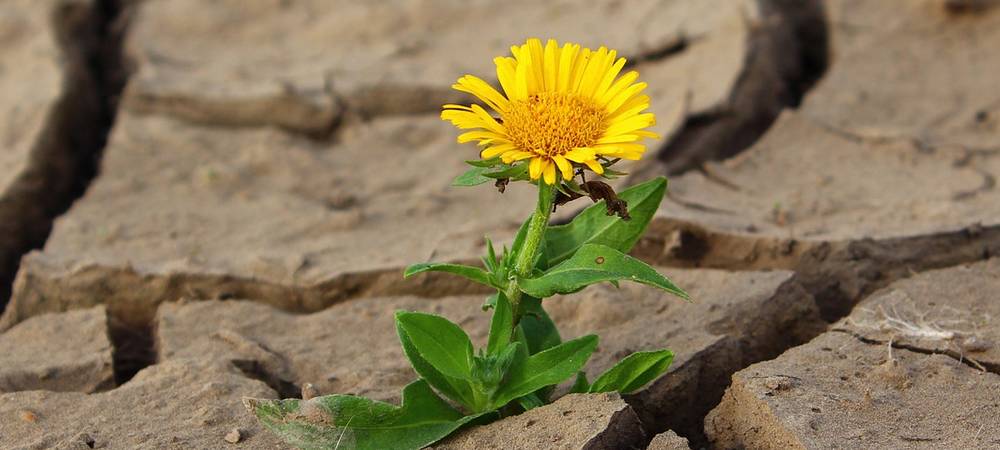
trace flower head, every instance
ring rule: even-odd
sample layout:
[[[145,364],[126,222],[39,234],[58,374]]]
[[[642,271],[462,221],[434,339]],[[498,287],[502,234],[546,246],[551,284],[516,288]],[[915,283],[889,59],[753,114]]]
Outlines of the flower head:
[[[503,95],[482,79],[469,75],[462,76],[452,88],[474,95],[498,115],[499,119],[480,105],[444,105],[441,117],[461,129],[469,130],[458,137],[459,144],[476,140],[482,148],[481,157],[487,159],[499,157],[508,165],[527,160],[529,177],[534,180],[541,178],[548,184],[557,183],[557,171],[563,180],[572,180],[577,169],[585,167],[599,174],[604,173],[604,162],[620,159],[638,160],[646,149],[642,139],[659,137],[645,129],[655,124],[655,116],[645,111],[650,105],[650,97],[642,93],[647,83],[636,83],[639,74],[633,70],[619,76],[626,58],[618,58],[616,51],[602,47],[595,51],[570,43],[560,46],[551,38],[544,46],[539,39],[529,39],[525,44],[511,47],[512,57],[494,58]]]

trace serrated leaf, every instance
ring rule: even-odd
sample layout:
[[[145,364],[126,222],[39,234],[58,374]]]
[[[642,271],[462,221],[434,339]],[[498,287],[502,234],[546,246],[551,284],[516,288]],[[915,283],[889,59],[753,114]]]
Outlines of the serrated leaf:
[[[465,187],[479,185],[491,181],[491,179],[484,176],[484,173],[493,170],[489,167],[473,167],[455,178],[452,183],[452,186]]]
[[[619,280],[627,280],[657,287],[687,300],[689,295],[647,264],[604,245],[594,244],[585,244],[570,258],[535,278],[518,278],[518,287],[526,294],[539,298],[544,298],[557,294],[571,293],[589,285],[604,281]]]
[[[583,367],[598,344],[598,337],[593,334],[572,340],[530,356],[526,356],[526,352],[522,353],[515,359],[508,372],[508,378],[495,395],[493,405],[498,408],[520,397],[531,393],[545,387],[559,383],[571,377]]]
[[[414,275],[425,272],[433,271],[450,273],[464,277],[472,281],[492,287],[495,287],[489,273],[480,268],[476,267],[457,264],[441,263],[419,263],[408,266],[404,272],[404,278],[408,278]]]
[[[421,357],[441,373],[450,377],[471,380],[471,364],[473,353],[473,346],[467,334],[457,325],[442,317],[430,314],[399,311],[395,316],[397,324],[406,334]]]
[[[511,302],[501,293],[497,296],[495,305],[488,338],[487,353],[495,355],[505,348],[511,340],[511,336],[513,332],[513,314]]]
[[[616,216],[607,216],[604,200],[590,206],[580,213],[568,224],[549,227],[545,234],[545,267],[552,267],[569,257],[583,245],[588,243],[601,244],[618,250],[623,253],[628,253],[644,232],[658,208],[667,189],[667,179],[660,177],[653,180],[634,186],[619,193],[619,198],[627,202],[631,220],[625,221]]]
[[[637,352],[628,356],[598,377],[590,387],[588,392],[595,393],[616,391],[622,393],[630,393],[636,391],[666,372],[673,359],[673,353],[667,349],[657,351]]]
[[[465,416],[452,408],[435,394],[425,380],[418,380],[406,386],[403,391],[401,406],[348,395],[331,395],[305,400],[292,399],[282,400],[245,399],[244,403],[265,427],[290,445],[303,450],[347,449],[368,450],[407,450],[423,448],[449,435],[464,424],[476,419],[479,415]]]
[[[397,322],[396,326],[398,336],[405,354],[418,375],[445,396],[471,410],[476,407],[476,401],[471,384],[468,380],[447,376],[440,372],[422,357],[407,334]]]

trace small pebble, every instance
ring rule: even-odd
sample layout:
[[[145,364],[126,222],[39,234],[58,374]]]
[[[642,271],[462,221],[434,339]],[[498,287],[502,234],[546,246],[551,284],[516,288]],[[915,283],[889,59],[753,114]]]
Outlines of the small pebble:
[[[301,389],[301,396],[303,400],[309,400],[317,396],[318,396],[318,392],[316,388],[310,383],[305,383]]]
[[[36,414],[31,411],[26,410],[22,410],[21,412],[20,410],[20,415],[21,419],[27,422],[33,423],[37,422],[38,418]]]
[[[240,429],[235,428],[225,435],[224,440],[229,443],[234,444],[239,443],[242,438],[242,433]]]

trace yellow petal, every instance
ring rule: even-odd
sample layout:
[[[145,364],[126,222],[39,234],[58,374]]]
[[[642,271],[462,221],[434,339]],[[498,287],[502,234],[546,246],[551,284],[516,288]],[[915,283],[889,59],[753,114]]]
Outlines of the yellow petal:
[[[633,70],[627,73],[613,83],[611,87],[601,96],[596,98],[597,104],[600,106],[606,106],[616,95],[629,86],[638,78],[638,72]]]
[[[502,144],[498,145],[491,146],[483,150],[480,154],[482,159],[490,159],[509,151],[514,149],[516,147],[512,144]]]
[[[463,105],[453,104],[446,104],[441,108],[444,110],[454,109],[468,111],[473,111],[471,107]]]
[[[465,75],[459,79],[457,83],[452,86],[454,89],[474,95],[496,111],[501,112],[506,110],[508,105],[508,100],[487,83],[479,78],[472,75]]]
[[[598,174],[604,174],[604,169],[602,165],[594,159],[583,162],[593,171]]]
[[[464,143],[469,142],[474,140],[493,139],[502,139],[505,137],[489,131],[471,131],[460,134],[457,139],[458,143]]]
[[[571,180],[574,174],[572,166],[568,160],[562,155],[554,155],[553,160],[561,172],[564,180]]]
[[[516,60],[509,57],[498,57],[493,60],[497,68],[497,77],[508,99],[515,99],[516,75]]]
[[[588,48],[583,48],[574,63],[574,67],[572,70],[567,88],[568,92],[574,93],[578,91],[585,69],[591,57],[591,50]]]
[[[600,98],[604,96],[614,80],[618,75],[626,63],[626,58],[619,58],[605,73],[604,77],[598,85],[593,94],[593,98]],[[616,52],[612,51],[610,59],[614,59]]]
[[[550,92],[555,90],[557,80],[558,58],[559,48],[557,42],[553,39],[549,39],[546,44],[544,51],[544,62],[543,66],[544,72],[544,86],[545,90]]]
[[[584,72],[578,92],[582,97],[590,98],[593,94],[597,86],[601,81],[608,68],[608,49],[602,46],[592,56]]]
[[[534,75],[535,82],[533,86],[533,93],[544,91],[544,50],[540,39],[534,38],[527,40],[527,45],[530,53],[531,65]]]
[[[505,153],[501,156],[503,162],[508,164],[512,162],[519,161],[530,158],[536,156],[536,154],[532,152],[523,151],[517,150],[512,150]]]
[[[614,112],[618,110],[618,108],[634,96],[638,94],[648,86],[645,82],[640,82],[628,87],[618,94],[607,103],[606,110],[610,112]]]
[[[529,82],[529,65],[519,60],[515,70],[515,95],[514,99],[519,100],[524,100],[528,98],[530,89]]]
[[[544,164],[543,173],[545,183],[550,185],[555,184],[556,176],[556,168],[554,163],[550,160],[545,160]]]
[[[659,139],[662,137],[659,134],[645,130],[637,130],[633,132],[630,134],[634,134],[642,138],[646,138]]]
[[[566,43],[560,53],[559,66],[557,71],[558,79],[556,89],[557,92],[566,92],[580,46],[578,45]]]
[[[596,154],[592,149],[588,148],[576,148],[571,150],[563,155],[568,160],[580,163],[583,163],[588,160],[592,160],[595,158]]]
[[[628,143],[637,141],[641,139],[641,137],[635,134],[621,134],[617,135],[611,136],[606,135],[600,138],[596,143],[597,145],[604,144]]]
[[[650,107],[650,99],[648,95],[639,95],[632,98],[609,115],[606,119],[610,122],[625,119],[638,114]]]
[[[529,164],[529,175],[531,179],[538,179],[541,174],[543,168],[542,164],[544,160],[542,157],[534,157]]]
[[[655,125],[655,115],[651,113],[644,113],[612,124],[606,129],[605,134],[607,136],[611,136],[628,133]]]

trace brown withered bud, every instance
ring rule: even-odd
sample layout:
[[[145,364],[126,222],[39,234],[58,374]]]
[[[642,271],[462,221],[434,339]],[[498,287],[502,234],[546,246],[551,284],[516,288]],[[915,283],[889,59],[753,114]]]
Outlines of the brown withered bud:
[[[500,178],[502,179],[497,179],[495,182],[495,186],[498,190],[502,195],[505,191],[506,187],[509,182],[509,178]]]
[[[617,215],[623,220],[630,220],[631,218],[628,212],[628,208],[627,202],[619,198],[612,187],[606,183],[598,181],[587,181],[580,186],[595,203],[602,199],[606,201],[607,215]]]
[[[569,193],[565,193],[562,191],[557,191],[556,194],[553,205],[553,213],[557,207],[565,204],[582,197],[584,195],[570,191]]]

